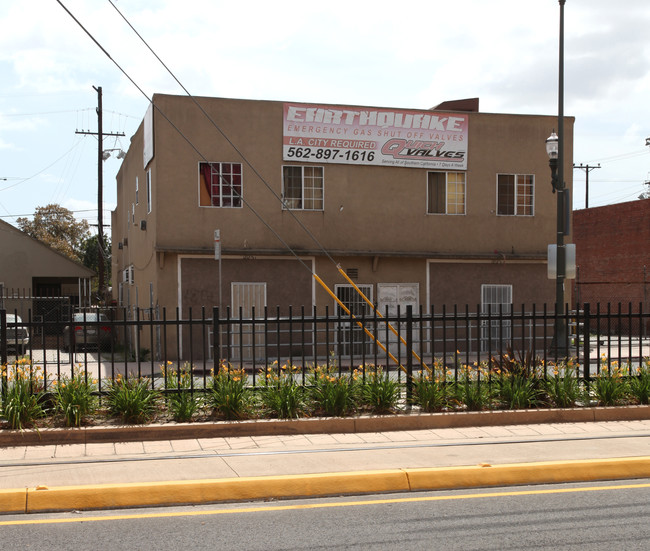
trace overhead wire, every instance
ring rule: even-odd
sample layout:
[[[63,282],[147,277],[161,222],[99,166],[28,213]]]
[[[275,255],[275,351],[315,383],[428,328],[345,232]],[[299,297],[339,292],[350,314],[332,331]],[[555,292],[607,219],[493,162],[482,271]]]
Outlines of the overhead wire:
[[[283,245],[329,294],[342,309],[400,368],[404,369],[398,359],[379,341],[306,263],[266,220],[262,217],[242,195],[238,193],[240,199],[260,221]],[[193,143],[169,118],[153,101],[121,66],[61,1],[57,0],[58,3],[106,56],[149,102],[150,104],[171,126],[206,164],[211,163]],[[165,68],[213,125],[217,130],[279,201],[284,204],[282,198],[277,195],[255,168],[235,145],[218,126],[149,46],[117,8],[111,0],[109,2]],[[312,234],[297,218],[289,209],[292,216],[336,266],[339,271],[377,312],[375,308],[351,280]],[[392,330],[404,342],[402,338],[391,325]]]
[[[76,143],[62,155],[54,161],[33,175],[26,178],[22,178],[17,182],[1,189],[0,188],[0,192],[10,189],[30,180],[41,174],[48,169],[54,165],[67,155],[78,146],[81,141]]]
[[[217,131],[228,143],[277,200],[284,206],[286,202],[276,192],[237,146],[226,134],[170,69],[118,8],[112,0],[107,0],[110,4],[141,41],[192,101]],[[343,277],[355,290],[368,306],[380,317],[384,317],[377,308],[359,288],[342,268],[340,264],[336,262],[322,244],[294,213],[291,209],[286,209],[288,213],[331,262],[335,265],[338,271]],[[312,275],[326,292],[332,296],[337,304],[349,315],[354,316],[348,308],[310,268]],[[400,340],[406,346],[406,341],[389,322],[389,328]],[[420,362],[421,358],[413,351],[414,356]],[[375,339],[381,348],[387,353],[388,351]],[[359,323],[360,327],[367,331],[363,324]],[[242,199],[241,194],[237,193]]]

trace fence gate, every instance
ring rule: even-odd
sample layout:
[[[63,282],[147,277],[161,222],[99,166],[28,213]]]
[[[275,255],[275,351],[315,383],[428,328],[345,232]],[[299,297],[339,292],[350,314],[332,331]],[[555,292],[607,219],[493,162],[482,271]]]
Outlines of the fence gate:
[[[481,286],[481,299],[482,315],[491,315],[494,319],[481,321],[481,351],[486,352],[491,350],[495,350],[501,345],[506,345],[510,342],[512,335],[512,331],[510,319],[505,319],[505,317],[510,315],[512,308],[512,285],[501,285],[485,284]]]
[[[340,322],[337,328],[337,344],[339,353],[344,356],[360,356],[363,352],[363,348],[365,345],[365,353],[370,354],[372,350],[372,339],[365,334],[364,330],[354,322]],[[354,288],[351,284],[339,284],[335,286],[336,296],[350,311],[356,317],[366,316],[368,318],[372,317],[372,312],[371,308]],[[372,285],[357,285],[363,294],[372,302],[373,298],[372,295],[373,289]],[[336,314],[343,317],[347,316],[344,310],[336,303]]]
[[[242,320],[251,319],[253,307],[257,318],[263,313],[266,305],[266,282],[231,282],[232,312],[234,317],[239,317],[240,307]],[[253,348],[258,355],[263,352],[265,344],[264,333],[264,327],[261,323],[255,325],[251,324],[233,325],[231,330],[232,358],[239,360],[253,360]]]

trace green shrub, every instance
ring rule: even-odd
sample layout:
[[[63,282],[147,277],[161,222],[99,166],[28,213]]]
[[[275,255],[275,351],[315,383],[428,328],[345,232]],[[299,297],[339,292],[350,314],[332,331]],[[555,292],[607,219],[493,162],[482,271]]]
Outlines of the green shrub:
[[[598,405],[607,406],[621,405],[629,400],[629,383],[622,368],[615,361],[608,365],[605,358],[603,358],[599,372],[592,380],[590,387],[592,396],[596,399]]]
[[[426,366],[413,377],[413,390],[412,403],[420,407],[423,412],[435,412],[445,410],[449,405],[449,391],[447,387],[447,379],[450,374],[444,368],[439,362],[434,361],[432,367]]]
[[[329,416],[344,416],[353,413],[357,407],[359,396],[359,385],[356,379],[350,374],[339,374],[335,364],[316,366],[311,369],[308,378],[309,391],[308,395],[315,414]]]
[[[529,377],[519,374],[500,373],[496,381],[496,398],[499,402],[501,407],[507,409],[525,409],[537,407],[543,403],[543,393],[541,389],[540,380],[535,377]]]
[[[643,364],[638,367],[636,374],[633,375],[630,380],[630,393],[640,405],[641,404],[646,405],[650,403],[650,360],[646,360]]]
[[[250,417],[252,413],[254,395],[247,386],[247,375],[244,369],[232,369],[223,363],[215,374],[213,371],[209,386],[209,391],[206,398],[207,406],[211,408],[215,415],[227,420],[238,420]]]
[[[488,378],[488,373],[484,364],[474,364],[474,366],[464,365],[460,367],[460,373],[457,379],[452,386],[452,395],[458,406],[463,406],[470,411],[480,411],[492,407],[492,390]]]
[[[584,394],[579,377],[579,366],[572,361],[574,360],[569,360],[556,365],[551,363],[552,373],[547,373],[544,383],[544,389],[550,401],[555,407],[564,408],[568,408],[575,407],[580,401],[584,399]]]
[[[145,423],[153,417],[157,409],[160,397],[160,393],[152,388],[150,379],[133,377],[124,379],[119,373],[115,380],[107,382],[108,390],[106,401],[110,414],[119,418],[126,424],[138,424]]]
[[[369,408],[371,412],[378,414],[383,414],[394,413],[397,409],[398,404],[401,392],[401,385],[396,381],[390,378],[389,371],[380,366],[369,366],[361,366],[353,375],[358,379],[360,378],[363,382],[361,386],[360,399],[361,405]]]
[[[45,416],[45,411],[42,404],[44,399],[44,380],[40,366],[33,367],[29,358],[20,358],[11,365],[2,367],[1,375],[2,379],[2,392],[0,408],[0,413],[8,422],[10,428],[20,430],[33,426],[36,420]]]
[[[285,364],[280,369],[275,364],[260,371],[261,385],[260,394],[265,413],[272,417],[285,418],[298,418],[306,412],[305,388],[296,380],[301,372],[301,368]]]
[[[54,382],[54,394],[55,408],[64,415],[65,426],[80,427],[84,417],[95,412],[97,405],[97,397],[93,394],[96,390],[96,382],[87,380],[87,375],[76,369],[74,373],[71,377],[63,376],[59,380]]]
[[[163,374],[165,386],[165,400],[169,411],[174,421],[179,422],[189,422],[200,407],[200,401],[194,390],[192,383],[192,367],[190,363],[185,363],[182,368],[178,369],[173,368],[173,363],[169,361],[167,366],[161,366],[161,373]]]

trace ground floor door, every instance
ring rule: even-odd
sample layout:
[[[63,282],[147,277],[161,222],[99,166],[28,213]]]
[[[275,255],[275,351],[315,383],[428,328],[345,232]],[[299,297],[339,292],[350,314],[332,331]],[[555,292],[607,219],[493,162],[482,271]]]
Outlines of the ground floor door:
[[[244,320],[252,319],[254,310],[256,319],[263,317],[267,296],[265,282],[231,282],[231,294],[232,316]],[[263,357],[265,343],[263,323],[251,324],[232,325],[231,338],[233,359],[240,360],[251,360],[255,357]]]

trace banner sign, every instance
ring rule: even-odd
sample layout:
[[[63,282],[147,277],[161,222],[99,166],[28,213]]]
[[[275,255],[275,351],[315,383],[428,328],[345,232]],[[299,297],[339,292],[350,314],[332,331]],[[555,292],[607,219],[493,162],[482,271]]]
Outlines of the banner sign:
[[[468,122],[469,114],[447,113],[431,111],[398,110],[285,103],[284,108],[283,133],[283,160],[319,163],[332,163],[462,170],[467,170]]]

